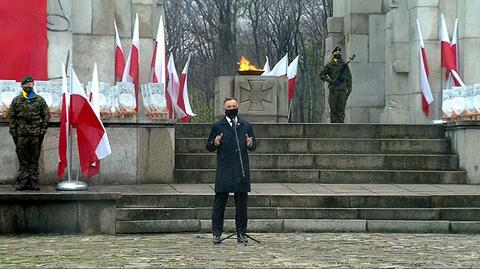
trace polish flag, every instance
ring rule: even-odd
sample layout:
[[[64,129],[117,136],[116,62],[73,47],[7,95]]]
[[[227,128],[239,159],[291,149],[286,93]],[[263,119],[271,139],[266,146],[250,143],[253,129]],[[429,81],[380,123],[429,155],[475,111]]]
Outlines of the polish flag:
[[[180,84],[179,78],[176,70],[173,56],[172,52],[169,57],[169,59],[167,67],[168,77],[169,79],[167,85],[167,91],[171,97],[172,101],[173,109],[178,118],[181,119],[187,116],[185,112],[177,105],[179,96]]]
[[[72,125],[76,125],[79,156],[81,170],[84,176],[91,177],[98,174],[98,167],[94,166],[98,163],[98,161],[108,156],[111,152],[107,135],[104,126],[92,107],[88,100],[84,90],[73,69],[71,67],[70,88],[71,86],[70,115],[70,122]],[[95,92],[93,96],[95,100]]]
[[[92,81],[89,99],[91,106],[99,121],[101,122],[100,110],[99,91],[99,84],[97,67],[97,63],[95,63],[92,77]],[[95,175],[99,173],[100,169],[100,159],[98,161],[90,165],[87,175]],[[111,152],[111,149],[106,131],[105,130],[104,137],[102,137],[102,143],[104,143],[101,150],[108,153],[108,156]],[[102,126],[103,128],[103,123]]]
[[[67,149],[67,145],[70,133],[69,112],[70,98],[68,90],[66,73],[64,64],[62,64],[62,104],[60,122],[59,146],[58,151],[59,162],[58,163],[57,174],[59,178],[63,178],[64,172],[68,164]]]
[[[456,86],[460,86],[464,85],[464,84],[457,72],[458,70],[457,62],[458,56],[458,52],[457,48],[458,38],[457,36],[458,32],[458,17],[455,21],[455,23],[453,35],[451,45],[452,65],[452,69],[446,86],[451,87],[453,83],[455,87]],[[453,73],[455,70],[455,76]]]
[[[267,76],[269,72],[270,73],[271,71],[269,61],[268,56],[266,56],[266,62],[263,68],[263,72],[264,71],[261,75],[262,76]]]
[[[420,86],[422,93],[422,110],[427,118],[429,114],[429,105],[433,102],[433,98],[429,83],[429,68],[425,50],[425,47],[421,30],[420,24],[418,19],[416,19],[421,49],[419,57],[420,61]]]
[[[132,82],[135,88],[136,110],[138,113],[138,107],[139,85],[139,53],[140,49],[139,30],[139,25],[138,14],[137,12],[135,22],[132,42],[132,46],[129,54],[127,60],[123,74],[122,82]]]
[[[440,30],[441,52],[441,67],[442,67],[446,68],[446,72],[445,75],[448,80],[448,78],[451,72],[450,71],[455,68],[455,63],[454,65],[455,60],[452,51],[449,37],[448,32],[446,25],[445,19],[443,14],[441,14],[440,21]]]
[[[180,119],[181,122],[188,122],[191,118],[192,117],[196,115],[197,114],[194,114],[190,105],[188,93],[187,78],[188,80],[188,72],[189,64],[191,59],[191,55],[190,53],[188,59],[180,76],[179,94],[177,102],[177,104],[182,111],[184,112],[185,116],[181,118]]]
[[[290,64],[288,67],[287,71],[288,85],[288,101],[290,102],[294,97],[294,92],[295,82],[298,68],[299,54]]]
[[[125,60],[124,55],[119,36],[117,26],[115,21],[114,20],[115,32],[116,47],[115,50],[115,82],[120,81],[122,80],[123,74],[125,67]]]
[[[166,89],[166,83],[168,74],[166,69],[167,69],[165,42],[165,32],[163,20],[163,16],[160,16],[156,39],[153,56],[152,58],[151,67],[153,71],[152,78],[152,83],[159,83],[164,85],[164,89]],[[165,91],[167,106],[169,113],[169,118],[172,118],[173,114],[172,100],[170,94],[166,91]]]
[[[456,70],[451,70],[451,74],[455,83],[455,86],[466,86],[465,84],[458,74]]]
[[[288,61],[288,54],[286,54],[273,68],[268,75],[269,76],[285,76],[287,75]]]

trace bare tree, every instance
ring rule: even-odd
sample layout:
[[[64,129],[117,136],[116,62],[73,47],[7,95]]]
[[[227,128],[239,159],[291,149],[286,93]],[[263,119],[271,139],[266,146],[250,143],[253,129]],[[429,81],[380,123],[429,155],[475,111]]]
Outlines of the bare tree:
[[[294,120],[304,122],[313,122],[321,120],[322,116],[324,95],[322,83],[318,80],[318,73],[323,65],[324,41],[327,35],[326,23],[327,17],[332,15],[332,0],[165,0],[166,15],[168,38],[168,47],[172,46],[178,62],[183,63],[191,52],[193,57],[190,67],[191,73],[190,79],[191,91],[203,94],[209,103],[214,97],[214,78],[221,75],[233,75],[236,71],[236,65],[239,55],[251,56],[254,61],[259,64],[264,62],[264,56],[268,56],[272,64],[288,53],[291,60],[299,54],[300,58],[294,105]]]

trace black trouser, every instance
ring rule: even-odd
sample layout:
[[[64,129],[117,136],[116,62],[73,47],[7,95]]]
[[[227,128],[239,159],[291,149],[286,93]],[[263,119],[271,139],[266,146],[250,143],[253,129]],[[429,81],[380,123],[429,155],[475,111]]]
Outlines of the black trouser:
[[[229,193],[215,193],[215,197],[213,206],[212,211],[212,230],[213,234],[217,235],[221,235],[223,231],[224,217],[224,213],[226,204],[228,199]],[[242,192],[240,193],[234,193],[236,212],[235,220],[236,228],[237,233],[246,233],[247,227],[247,210],[248,192]]]

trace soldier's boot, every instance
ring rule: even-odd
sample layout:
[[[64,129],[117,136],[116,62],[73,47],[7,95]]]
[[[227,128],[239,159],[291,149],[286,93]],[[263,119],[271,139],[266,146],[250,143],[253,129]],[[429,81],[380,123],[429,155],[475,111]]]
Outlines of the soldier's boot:
[[[24,181],[22,182],[17,182],[15,185],[15,189],[18,191],[28,190],[29,188],[26,182]]]
[[[30,181],[29,189],[32,190],[36,190],[36,191],[40,190],[40,188],[38,182],[37,180],[37,182],[32,180],[33,181]]]

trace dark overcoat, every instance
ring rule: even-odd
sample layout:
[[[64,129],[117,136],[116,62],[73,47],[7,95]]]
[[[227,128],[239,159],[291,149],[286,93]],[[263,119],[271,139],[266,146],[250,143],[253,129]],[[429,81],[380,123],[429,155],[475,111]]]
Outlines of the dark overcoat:
[[[213,124],[211,130],[206,147],[209,152],[217,152],[217,165],[215,183],[215,192],[219,193],[236,192],[251,192],[250,181],[250,177],[248,151],[253,151],[256,147],[256,142],[252,126],[250,123],[237,116],[238,120],[236,127],[245,173],[245,177],[242,176],[241,164],[239,155],[237,151],[237,143],[235,137],[235,131],[225,117],[224,117]],[[250,137],[253,137],[253,142],[251,147],[247,149],[245,133]],[[223,136],[219,147],[215,146],[215,137],[223,132]]]

